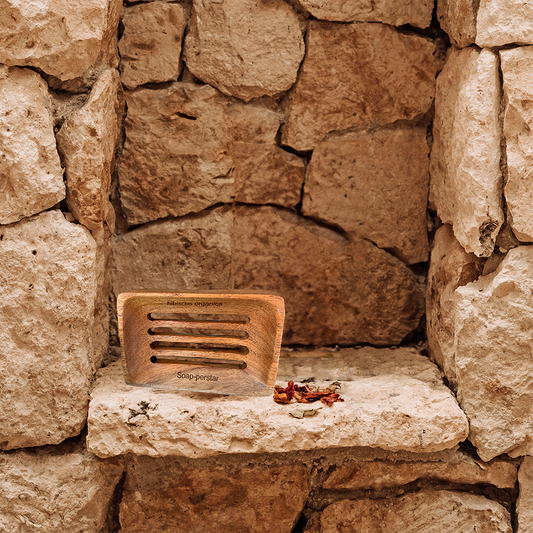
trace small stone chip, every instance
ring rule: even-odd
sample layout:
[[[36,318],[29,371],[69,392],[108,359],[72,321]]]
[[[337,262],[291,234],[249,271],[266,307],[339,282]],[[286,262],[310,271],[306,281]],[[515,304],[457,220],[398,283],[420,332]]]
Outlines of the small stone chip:
[[[311,417],[315,416],[322,407],[319,407],[315,409],[310,409],[306,410],[302,409],[297,409],[288,413],[290,415],[295,418],[302,419],[306,417]]]

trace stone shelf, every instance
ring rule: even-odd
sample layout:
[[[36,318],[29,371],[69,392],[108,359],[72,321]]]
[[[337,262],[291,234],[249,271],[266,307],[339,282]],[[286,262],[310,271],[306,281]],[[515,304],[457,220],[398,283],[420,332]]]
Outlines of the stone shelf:
[[[296,408],[313,408],[316,404],[277,405],[270,397],[253,398],[194,393],[160,391],[126,385],[119,362],[100,370],[92,392],[88,418],[87,449],[102,458],[131,453],[158,457],[174,455],[198,458],[221,454],[239,453],[280,452],[341,447],[372,447],[390,451],[435,452],[452,448],[468,436],[468,422],[449,389],[442,382],[438,368],[413,348],[381,349],[366,347],[358,349],[342,349],[337,351],[283,352],[278,371],[278,383],[284,385],[289,380],[299,381],[313,377],[316,383],[340,381],[342,385],[341,394],[345,401],[329,407],[325,406],[313,417],[297,419],[288,414]]]

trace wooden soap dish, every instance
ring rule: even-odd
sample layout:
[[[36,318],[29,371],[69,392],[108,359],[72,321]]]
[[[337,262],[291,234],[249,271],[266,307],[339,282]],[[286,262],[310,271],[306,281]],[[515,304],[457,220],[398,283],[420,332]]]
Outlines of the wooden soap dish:
[[[119,330],[126,383],[131,385],[167,389],[229,394],[261,396],[271,394],[275,383],[285,314],[283,298],[275,293],[233,290],[224,292],[202,291],[160,292],[152,291],[130,292],[119,294],[117,304]]]

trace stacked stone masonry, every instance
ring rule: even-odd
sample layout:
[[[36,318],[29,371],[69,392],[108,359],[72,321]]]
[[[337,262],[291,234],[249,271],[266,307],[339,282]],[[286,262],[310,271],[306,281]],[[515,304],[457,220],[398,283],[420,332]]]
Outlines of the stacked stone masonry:
[[[0,0],[0,445],[0,532],[156,533],[165,531],[237,533],[446,532],[529,533],[533,524],[533,6],[521,0],[138,0]],[[302,381],[325,387],[337,381],[344,401],[331,405],[278,405],[269,397],[252,398],[166,391],[126,385],[119,356],[115,302],[120,292],[143,290],[270,290],[285,297],[286,317],[277,384]]]

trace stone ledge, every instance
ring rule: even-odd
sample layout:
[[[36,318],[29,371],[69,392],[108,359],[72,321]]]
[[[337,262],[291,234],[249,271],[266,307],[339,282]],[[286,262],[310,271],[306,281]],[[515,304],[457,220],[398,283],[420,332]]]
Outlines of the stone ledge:
[[[411,348],[379,349],[366,347],[359,349],[343,349],[336,352],[323,351],[283,353],[277,375],[279,383],[313,377],[318,381],[341,380],[344,403],[336,403],[331,407],[323,407],[314,418],[295,419],[288,414],[295,408],[313,408],[303,404],[279,405],[273,402],[272,397],[250,398],[164,391],[129,386],[124,381],[120,362],[100,370],[92,393],[89,411],[87,445],[89,450],[102,458],[131,453],[156,457],[171,455],[197,458],[230,453],[272,453],[302,450],[361,446],[391,451],[434,452],[452,448],[468,436],[468,422],[452,394],[443,384],[437,366]]]

